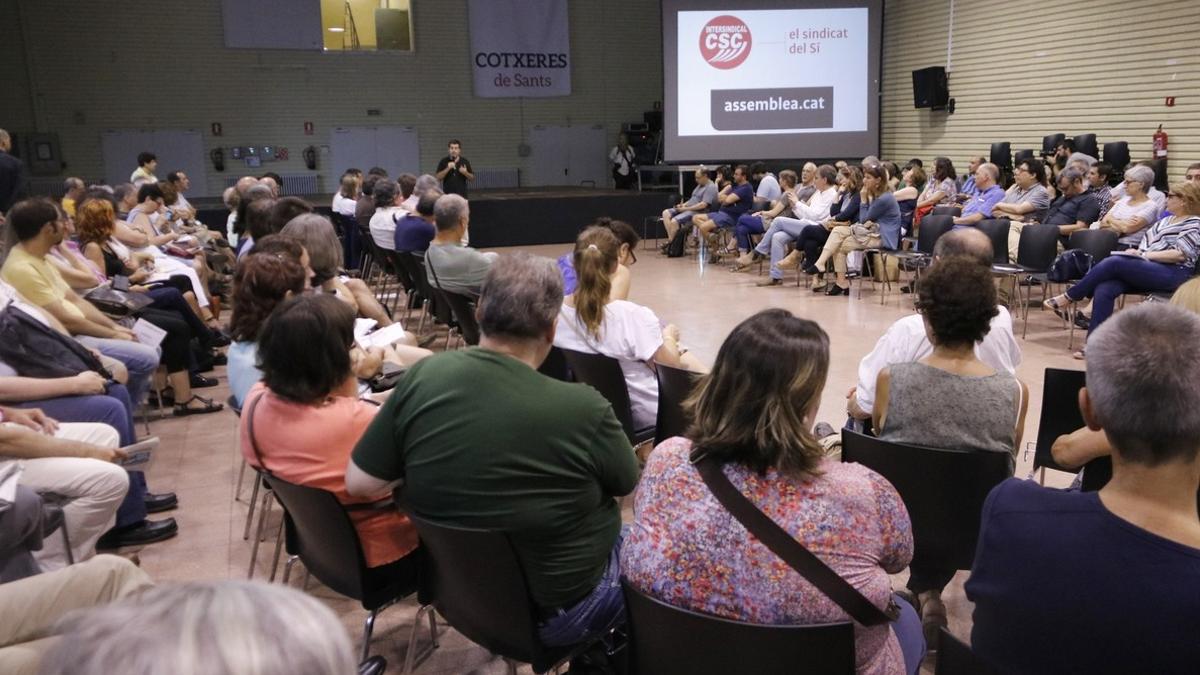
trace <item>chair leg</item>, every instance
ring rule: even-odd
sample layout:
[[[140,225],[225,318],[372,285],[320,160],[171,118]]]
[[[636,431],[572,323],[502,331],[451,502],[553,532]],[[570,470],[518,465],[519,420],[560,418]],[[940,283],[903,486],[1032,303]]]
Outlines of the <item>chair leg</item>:
[[[243,539],[248,541],[250,532],[257,501],[258,495],[261,485],[261,477],[256,471],[251,496],[248,502],[248,511],[245,524]]]
[[[273,557],[269,582],[274,583],[276,576],[279,562],[281,555],[284,538],[284,519],[282,516],[277,531],[277,539]]]
[[[284,571],[281,580],[282,585],[287,585],[290,577],[293,565],[299,562],[299,557],[294,555],[289,557],[285,564]]]
[[[75,560],[66,522],[65,519],[60,527],[64,544],[64,549],[68,564],[71,565],[75,564]]]
[[[241,491],[247,464],[244,458],[238,475],[237,485],[235,491],[235,501],[240,501],[241,497]]]
[[[269,505],[270,490],[263,490],[263,500],[258,510],[259,514],[258,525],[252,546],[252,553],[247,578],[252,579],[254,575],[258,552],[260,544],[264,536],[265,522],[269,514]]]
[[[432,654],[433,650],[440,646],[437,638],[436,625],[436,613],[432,605],[423,605],[418,610],[414,618],[405,657],[405,663],[401,675],[407,675],[413,672],[415,666]],[[417,658],[416,649],[417,634],[419,630],[423,613],[428,614],[431,638],[431,646],[423,652],[420,659]]]
[[[364,625],[363,644],[360,658],[360,662],[367,660],[370,654],[370,646],[373,630],[373,626],[379,610],[377,609],[370,612],[366,620]]]

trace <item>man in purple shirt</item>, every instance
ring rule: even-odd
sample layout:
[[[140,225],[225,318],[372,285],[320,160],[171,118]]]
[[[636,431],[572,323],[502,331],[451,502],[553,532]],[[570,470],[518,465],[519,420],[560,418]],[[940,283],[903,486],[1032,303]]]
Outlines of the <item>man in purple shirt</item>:
[[[394,236],[395,252],[409,252],[423,256],[436,233],[436,226],[434,222],[434,206],[438,198],[443,195],[442,189],[430,188],[418,200],[416,207],[416,214],[409,213],[397,221]]]
[[[956,227],[974,225],[981,221],[992,217],[993,208],[1005,197],[1005,190],[998,185],[1000,174],[998,167],[991,163],[984,163],[979,166],[974,175],[977,194],[969,199],[963,207],[962,214],[953,220]]]

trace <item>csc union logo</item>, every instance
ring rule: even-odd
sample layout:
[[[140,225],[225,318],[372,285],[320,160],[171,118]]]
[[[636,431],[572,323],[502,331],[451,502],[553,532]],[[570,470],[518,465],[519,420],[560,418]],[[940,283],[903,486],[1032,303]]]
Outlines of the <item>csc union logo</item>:
[[[699,44],[702,57],[712,66],[721,69],[732,69],[743,63],[749,54],[752,43],[751,34],[747,25],[736,17],[729,15],[721,15],[710,20],[701,31]]]

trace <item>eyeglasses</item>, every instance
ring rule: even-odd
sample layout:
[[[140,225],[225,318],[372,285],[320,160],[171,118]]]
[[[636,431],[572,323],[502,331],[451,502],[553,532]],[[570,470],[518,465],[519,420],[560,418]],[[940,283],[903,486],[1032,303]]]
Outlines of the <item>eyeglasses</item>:
[[[637,260],[636,254],[632,248],[628,249],[629,261],[628,265],[632,266],[632,265],[636,264]]]

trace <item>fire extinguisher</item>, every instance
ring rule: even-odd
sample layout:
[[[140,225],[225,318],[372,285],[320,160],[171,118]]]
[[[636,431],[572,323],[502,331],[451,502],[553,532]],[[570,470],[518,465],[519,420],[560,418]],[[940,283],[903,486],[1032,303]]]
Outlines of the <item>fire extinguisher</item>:
[[[1153,135],[1153,156],[1157,159],[1163,159],[1167,157],[1168,153],[1168,134],[1164,132],[1161,123]]]

